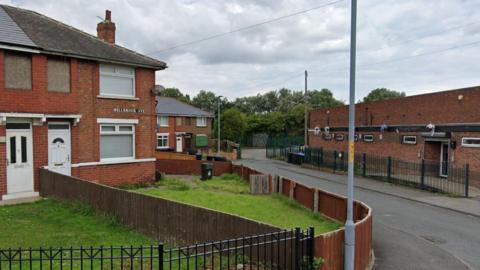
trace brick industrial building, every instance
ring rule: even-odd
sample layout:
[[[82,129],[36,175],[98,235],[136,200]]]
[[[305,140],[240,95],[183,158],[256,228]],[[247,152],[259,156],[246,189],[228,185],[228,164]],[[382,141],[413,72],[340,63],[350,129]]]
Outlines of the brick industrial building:
[[[35,12],[4,5],[0,6],[0,200],[35,195],[39,184],[39,167],[46,166],[51,170],[89,180],[112,184],[153,179],[155,171],[155,96],[151,93],[155,85],[155,71],[165,69],[166,63],[142,55],[114,44],[115,40],[115,25],[111,20],[111,14],[107,10],[105,20],[97,25],[97,37],[88,34]]]
[[[356,138],[355,152],[385,157],[389,156],[410,161],[430,160],[439,164],[439,176],[446,177],[448,173],[448,166],[464,166],[468,164],[473,172],[480,171],[480,86],[461,89],[425,94],[374,102],[356,104]],[[309,123],[309,145],[313,147],[321,147],[327,150],[347,151],[348,117],[348,106],[314,110],[310,112]]]
[[[193,152],[197,149],[207,149],[209,146],[209,140],[211,137],[213,124],[214,114],[202,110],[190,105],[169,97],[158,97],[156,109],[157,117],[157,149],[163,151],[188,152]]]

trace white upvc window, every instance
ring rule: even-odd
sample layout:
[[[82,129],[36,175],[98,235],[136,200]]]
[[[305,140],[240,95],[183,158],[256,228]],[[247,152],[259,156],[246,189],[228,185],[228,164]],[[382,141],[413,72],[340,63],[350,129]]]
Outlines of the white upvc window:
[[[196,119],[196,123],[197,127],[206,127],[207,125],[207,118],[205,117],[197,117]]]
[[[135,158],[135,130],[134,125],[130,124],[122,124],[106,123],[104,124],[100,124],[100,157],[101,161],[110,160],[127,160]]]
[[[462,146],[465,147],[480,147],[480,138],[468,137],[463,137],[462,140]]]
[[[157,118],[157,126],[162,127],[168,127],[169,125],[168,116],[162,115],[158,115]]]
[[[413,135],[407,135],[403,136],[402,140],[403,144],[416,144],[417,142],[417,137]]]
[[[165,149],[169,148],[169,134],[167,133],[157,133],[157,149]]]
[[[132,98],[135,97],[135,72],[134,68],[130,67],[116,65],[102,64],[100,66],[100,96]]]

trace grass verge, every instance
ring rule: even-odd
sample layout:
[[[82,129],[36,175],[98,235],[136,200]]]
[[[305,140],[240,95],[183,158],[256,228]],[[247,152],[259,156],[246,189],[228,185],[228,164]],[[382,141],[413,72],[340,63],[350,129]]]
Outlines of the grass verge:
[[[313,212],[294,201],[279,195],[253,195],[249,194],[249,186],[243,179],[235,175],[228,174],[206,181],[200,181],[198,180],[190,181],[175,179],[165,179],[161,181],[154,187],[137,189],[136,191],[141,193],[207,208],[219,211],[238,215],[247,218],[287,229],[298,227],[306,228],[312,226],[314,227],[317,234],[338,229],[341,225]]]

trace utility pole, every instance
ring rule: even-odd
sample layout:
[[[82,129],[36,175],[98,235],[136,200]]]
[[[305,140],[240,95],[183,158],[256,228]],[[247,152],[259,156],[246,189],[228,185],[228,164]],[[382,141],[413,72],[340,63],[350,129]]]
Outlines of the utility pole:
[[[345,270],[354,270],[355,244],[355,230],[353,220],[354,171],[354,152],[355,143],[354,139],[355,129],[355,82],[356,60],[356,34],[357,0],[351,0],[351,33],[350,56],[350,76],[349,111],[348,144],[349,142],[348,161],[347,199],[347,217],[345,225],[345,260],[344,262]]]
[[[305,84],[304,103],[304,114],[305,112],[304,121],[304,144],[306,147],[308,144],[308,111],[307,107],[308,103],[307,88],[307,83],[308,73],[306,69],[305,71]]]
[[[221,139],[220,134],[221,136],[221,120],[220,122],[221,116],[220,117],[221,111],[220,105],[221,101],[221,98],[224,96],[218,96],[217,106],[218,106],[217,114],[218,128],[217,135],[218,133],[217,142],[217,155],[220,155]]]

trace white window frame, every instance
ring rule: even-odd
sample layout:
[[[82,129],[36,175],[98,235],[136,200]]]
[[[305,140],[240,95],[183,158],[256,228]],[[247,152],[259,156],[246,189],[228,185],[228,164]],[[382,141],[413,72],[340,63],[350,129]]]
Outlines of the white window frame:
[[[126,161],[135,160],[135,125],[132,123],[110,123],[104,122],[99,124],[99,133],[100,139],[102,135],[126,135],[131,134],[132,136],[132,156],[128,157],[103,158],[101,158],[101,152],[100,145],[99,143],[100,160],[101,162],[106,161]],[[104,127],[105,126],[113,126],[115,130],[113,131],[102,131],[102,127]],[[132,127],[132,131],[120,131],[120,127],[121,127],[124,126]]]
[[[196,126],[199,127],[207,127],[207,117],[197,117],[196,120]],[[200,123],[201,121],[199,120],[203,120],[204,122],[205,123]]]
[[[364,134],[363,137],[363,141],[366,142],[374,142],[374,135],[372,134]]]
[[[478,148],[480,147],[480,143],[478,144],[473,144],[465,143],[466,140],[476,140],[480,141],[480,138],[478,137],[462,137],[462,147],[471,147]]]
[[[116,98],[114,97],[125,98],[135,98],[136,96],[136,92],[135,73],[135,68],[127,66],[123,66],[110,64],[100,64],[99,69],[99,97],[111,97]],[[124,78],[132,79],[132,95],[124,95],[112,93],[106,93],[102,92],[101,85],[102,76],[106,76]],[[127,74],[116,73],[116,72],[113,73],[105,71],[102,71],[102,67],[108,67],[106,66],[115,68],[118,67],[132,69],[132,72],[133,71],[131,75]]]
[[[413,145],[417,144],[417,136],[413,135],[404,135],[402,138],[402,143],[405,144],[409,144]],[[412,139],[413,137],[414,141],[409,141],[405,139]]]
[[[169,125],[169,116],[165,115],[157,115],[157,125],[160,127],[168,127]],[[162,124],[161,118],[165,118],[166,120],[166,124]]]
[[[170,148],[169,145],[169,133],[157,133],[157,137],[156,146],[157,149],[166,149]],[[158,141],[159,137],[166,137],[166,146],[160,146],[158,145]]]

